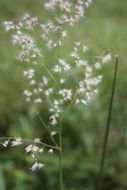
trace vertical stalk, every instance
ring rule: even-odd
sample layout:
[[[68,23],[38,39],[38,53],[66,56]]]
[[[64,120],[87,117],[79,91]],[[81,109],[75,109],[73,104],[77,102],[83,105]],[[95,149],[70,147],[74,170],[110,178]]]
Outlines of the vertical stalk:
[[[117,55],[116,58],[114,73],[114,77],[112,87],[111,96],[110,101],[108,114],[107,121],[106,129],[104,139],[103,149],[101,159],[100,166],[100,170],[98,180],[98,188],[96,189],[100,190],[102,189],[102,185],[103,175],[104,167],[106,156],[107,147],[109,135],[110,127],[112,112],[113,103],[114,97],[115,89],[117,74],[118,66],[119,58]]]
[[[60,65],[59,61],[60,57],[60,43],[59,45],[60,37],[60,32],[58,28],[58,62],[59,68],[58,83],[58,93],[59,107],[59,113],[58,128],[59,142],[59,149],[60,147],[59,156],[59,180],[60,190],[63,190],[63,183],[62,168],[62,125],[60,117],[60,93],[59,95],[60,87]]]
[[[60,186],[60,190],[63,190],[63,181],[62,177],[63,179],[62,174],[62,133],[61,126],[61,122],[59,122],[59,145],[60,149],[59,154],[59,180]]]

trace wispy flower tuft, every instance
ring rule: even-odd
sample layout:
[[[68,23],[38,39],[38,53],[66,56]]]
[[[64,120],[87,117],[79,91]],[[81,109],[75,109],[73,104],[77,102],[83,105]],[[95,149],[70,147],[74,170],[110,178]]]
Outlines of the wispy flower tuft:
[[[35,104],[39,111],[39,105],[45,106],[46,105],[48,109],[48,119],[47,124],[40,118],[41,122],[48,131],[52,141],[56,145],[54,146],[48,145],[42,142],[39,138],[35,138],[31,143],[31,139],[26,147],[25,145],[25,153],[31,155],[31,159],[33,163],[31,170],[36,171],[45,166],[41,164],[37,158],[37,154],[42,154],[48,148],[47,152],[51,154],[55,149],[60,150],[54,138],[59,132],[57,131],[59,122],[62,121],[63,116],[66,111],[64,110],[67,104],[67,109],[73,104],[78,104],[80,103],[86,106],[88,105],[94,95],[98,94],[98,87],[102,80],[103,76],[102,73],[98,74],[98,70],[102,68],[107,63],[111,61],[111,54],[109,53],[102,56],[94,56],[94,61],[91,61],[88,56],[90,49],[88,45],[76,39],[72,42],[70,42],[72,47],[71,52],[67,52],[69,56],[62,57],[59,51],[62,46],[64,46],[64,40],[68,38],[71,35],[70,30],[80,19],[85,18],[86,11],[92,3],[92,0],[78,0],[74,1],[64,0],[45,0],[43,6],[52,16],[49,20],[43,18],[43,23],[40,18],[26,14],[16,23],[9,21],[4,22],[5,31],[12,31],[12,44],[19,47],[20,51],[17,57],[20,63],[24,65],[23,76],[26,83],[25,89],[23,90],[23,94],[27,103],[31,104]],[[1,144],[6,148],[10,142],[12,147],[24,144],[24,141],[20,138],[16,138],[14,139],[7,139]],[[49,64],[45,63],[47,58],[46,55],[51,56],[51,52],[55,52],[56,48],[58,51],[58,60],[57,62],[52,59]],[[38,30],[38,34],[40,35],[40,41],[44,46],[44,51],[38,44],[34,34],[34,30]],[[45,49],[48,53],[44,55]]]

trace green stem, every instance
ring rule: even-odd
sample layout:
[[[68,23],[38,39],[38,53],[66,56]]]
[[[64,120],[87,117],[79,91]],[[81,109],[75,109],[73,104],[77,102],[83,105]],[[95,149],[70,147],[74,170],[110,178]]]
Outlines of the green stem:
[[[40,121],[45,128],[48,132],[52,141],[57,148],[58,146],[53,136],[52,136],[50,131],[48,127],[45,122],[44,122],[42,117],[38,114],[37,116],[38,116]]]
[[[60,190],[63,190],[63,183],[62,170],[62,133],[61,122],[59,122],[59,145],[60,149],[59,154],[59,180],[60,186]]]
[[[60,148],[57,146],[53,146],[49,144],[44,143],[40,141],[38,144],[40,144],[44,146],[45,147],[46,147],[58,150],[60,151]],[[3,140],[1,141],[6,140],[14,140],[19,137],[0,137],[0,140]],[[35,143],[35,141],[30,139],[22,139],[22,141],[24,141],[25,143],[25,141],[33,143]],[[3,142],[0,142],[0,144],[3,144]]]
[[[50,71],[49,70],[45,65],[46,64],[42,64],[42,65],[48,73],[52,80],[57,84],[57,82]]]
[[[110,100],[109,109],[107,121],[106,130],[104,138],[104,141],[102,154],[100,166],[100,170],[98,180],[98,188],[96,189],[101,190],[102,188],[102,183],[103,177],[104,167],[106,156],[107,147],[109,135],[110,127],[112,112],[113,103],[114,97],[115,89],[117,74],[118,66],[119,58],[120,57],[116,56],[116,60],[114,73],[114,77],[112,87],[111,96]]]
[[[64,113],[63,111],[63,114],[60,119],[61,123],[62,122],[65,116],[69,111],[72,107],[74,103],[76,96],[76,91],[75,94],[72,99],[70,103],[65,111]]]
[[[59,152],[59,180],[60,190],[63,190],[63,178],[62,173],[63,175],[62,168],[62,123],[60,119],[60,92],[59,94],[60,88],[60,65],[59,61],[60,57],[60,46],[59,42],[60,38],[60,31],[58,31],[58,62],[59,68],[58,83],[58,93],[59,107],[59,113],[58,128],[59,142],[60,151]]]

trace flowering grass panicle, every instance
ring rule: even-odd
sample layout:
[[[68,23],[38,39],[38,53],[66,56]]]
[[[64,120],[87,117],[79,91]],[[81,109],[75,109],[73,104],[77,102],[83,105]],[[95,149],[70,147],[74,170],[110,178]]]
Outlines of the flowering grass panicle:
[[[64,39],[70,35],[68,28],[73,27],[75,23],[79,21],[82,17],[84,20],[86,8],[87,10],[92,3],[92,0],[78,0],[74,1],[68,0],[48,0],[44,2],[44,9],[54,16],[47,21],[47,18],[45,18],[46,22],[42,22],[39,18],[30,16],[29,14],[25,14],[16,25],[13,21],[8,21],[4,22],[4,26],[6,31],[10,31],[12,34],[12,41],[13,45],[20,47],[20,51],[18,56],[18,60],[24,65],[23,76],[27,81],[26,87],[23,93],[27,102],[33,104],[42,104],[46,101],[49,109],[49,116],[48,127],[40,117],[42,123],[49,132],[51,138],[55,146],[48,145],[44,143],[39,139],[31,141],[19,138],[8,138],[2,143],[4,147],[7,147],[11,142],[11,146],[17,146],[23,144],[27,141],[28,145],[25,149],[26,154],[31,154],[33,164],[30,170],[34,171],[42,168],[44,165],[39,162],[36,155],[43,153],[45,148],[47,147],[50,154],[53,153],[53,149],[61,150],[61,146],[60,148],[55,141],[53,136],[57,134],[57,126],[55,129],[54,127],[59,125],[59,122],[65,113],[64,108],[65,103],[69,105],[67,108],[72,104],[83,103],[81,104],[87,105],[95,93],[96,95],[98,91],[98,87],[102,80],[103,76],[99,74],[95,74],[97,69],[101,69],[102,66],[107,63],[111,60],[111,54],[109,53],[98,57],[93,65],[91,63],[86,53],[89,52],[89,47],[85,44],[83,42],[77,41],[72,42],[73,47],[71,51],[72,52],[68,52],[69,59],[61,57],[59,49],[60,50],[61,46],[64,46]],[[58,62],[54,64],[54,62],[48,69],[48,65],[45,62],[45,55],[43,55],[43,48],[38,45],[34,34],[38,29],[40,36],[40,40],[42,40],[42,44],[47,48],[48,54],[50,57],[50,52],[58,48]],[[43,69],[41,74],[38,78],[38,68],[41,66]],[[72,85],[68,86],[70,80],[74,84]],[[74,76],[74,80],[72,80],[72,75]]]

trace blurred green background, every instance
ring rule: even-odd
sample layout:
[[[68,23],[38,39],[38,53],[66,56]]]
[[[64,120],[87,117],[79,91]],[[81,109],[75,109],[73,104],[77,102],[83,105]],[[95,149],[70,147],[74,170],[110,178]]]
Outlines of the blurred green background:
[[[72,40],[79,39],[85,41],[89,44],[94,54],[98,54],[107,49],[111,51],[113,55],[120,54],[120,61],[115,95],[111,127],[103,184],[103,190],[127,190],[127,92],[126,88],[127,82],[126,74],[127,70],[127,0],[94,0],[93,4],[87,12],[86,20],[81,22],[72,29],[71,34]],[[103,70],[104,74],[104,78],[98,96],[88,107],[80,106],[74,106],[72,110],[68,113],[62,127],[63,133],[63,174],[65,190],[95,190],[96,186],[104,135],[111,88],[113,76],[114,63],[105,66]],[[36,108],[33,106],[28,106],[25,102],[22,92],[25,86],[25,82],[22,76],[22,67],[15,58],[18,51],[12,45],[10,41],[10,34],[4,32],[2,21],[18,18],[27,12],[38,16],[43,19],[44,15],[42,4],[42,0],[10,0],[0,0],[0,136],[20,136],[24,138],[31,138],[39,136],[47,142],[50,142],[45,131],[35,113]],[[45,168],[37,173],[31,173],[29,168],[31,164],[29,156],[25,156],[24,147],[3,149],[1,145],[0,150],[0,190],[58,190],[58,157],[57,153],[51,156],[45,154],[39,160],[46,160],[48,164]],[[40,108],[41,114],[46,122],[49,115],[46,114],[48,109],[45,104],[45,107]],[[66,52],[70,42],[69,40],[66,44]],[[53,59],[49,56],[47,62]]]

